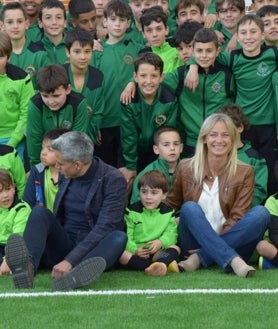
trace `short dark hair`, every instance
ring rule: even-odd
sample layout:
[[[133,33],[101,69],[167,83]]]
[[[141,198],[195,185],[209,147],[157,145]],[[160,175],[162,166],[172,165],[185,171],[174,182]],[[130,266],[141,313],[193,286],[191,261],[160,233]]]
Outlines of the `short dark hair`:
[[[56,139],[65,133],[69,131],[68,129],[62,128],[57,128],[49,130],[43,135],[43,140],[54,140]]]
[[[203,26],[201,23],[194,21],[187,21],[178,26],[171,41],[171,45],[174,47],[178,47],[179,46],[182,41],[186,44],[188,44],[193,41],[194,36],[197,31],[203,28]]]
[[[262,7],[256,12],[256,15],[260,17],[260,18],[264,17],[268,15],[274,14],[278,14],[278,6],[271,5],[267,5]]]
[[[204,12],[204,7],[205,9],[204,2],[201,0],[178,0],[178,1],[174,9],[175,14],[176,18],[180,9],[190,7],[188,6],[196,5],[199,9],[201,14],[205,13]]]
[[[112,0],[108,2],[104,9],[104,17],[107,18],[113,15],[113,14],[120,17],[125,18],[128,20],[130,20],[132,16],[132,11],[129,5],[125,2],[121,0]]]
[[[68,10],[72,18],[78,19],[79,15],[82,14],[90,12],[94,10],[96,10],[95,6],[92,0],[70,0],[70,2],[68,4]]]
[[[194,37],[193,40],[193,44],[197,43],[195,42],[205,43],[212,42],[214,43],[216,48],[220,47],[219,46],[218,38],[215,32],[211,30],[208,28],[202,28],[196,32]]]
[[[142,64],[146,64],[146,63],[154,66],[156,70],[159,70],[161,74],[163,73],[163,69],[164,65],[163,60],[157,54],[150,52],[143,52],[136,57],[134,61],[134,68],[135,72],[138,72],[139,66]]]
[[[2,57],[7,56],[9,58],[12,52],[12,44],[10,38],[6,32],[2,31],[0,31],[0,56]]]
[[[250,127],[248,118],[243,114],[243,110],[239,105],[235,104],[229,104],[225,105],[217,112],[222,113],[223,113],[227,115],[231,118],[234,123],[236,127],[240,127],[242,124],[244,128],[244,130],[248,130],[249,128]]]
[[[240,24],[241,25],[245,25],[244,24],[253,22],[258,26],[262,33],[263,31],[264,33],[264,24],[261,18],[257,15],[251,15],[249,14],[244,16],[238,21],[237,26],[237,33],[239,29]]]
[[[79,29],[74,29],[67,32],[65,38],[65,42],[67,50],[70,51],[71,48],[73,43],[77,41],[81,46],[82,47],[89,45],[93,48],[94,42],[94,37],[88,31]]]
[[[11,187],[14,183],[13,178],[11,174],[8,170],[1,168],[0,169],[0,192],[1,192],[5,189]]]
[[[216,3],[216,11],[217,13],[221,10],[224,3],[228,3],[229,8],[235,7],[236,8],[240,10],[240,12],[244,12],[245,8],[245,1],[243,0],[217,0]]]
[[[142,25],[142,29],[144,32],[144,27],[148,26],[154,21],[158,23],[162,22],[166,29],[167,26],[168,16],[163,10],[161,6],[153,6],[153,7],[143,10],[142,15],[140,18],[140,24]]]
[[[43,10],[47,8],[47,9],[58,8],[63,9],[64,19],[66,19],[66,10],[64,5],[62,1],[56,0],[43,0],[39,8],[38,16],[40,21],[42,20],[42,14]]]
[[[69,85],[69,79],[66,70],[63,66],[55,64],[51,64],[41,68],[38,73],[37,78],[37,83],[38,89],[40,92],[53,93],[58,87],[62,86],[66,89]]]
[[[1,20],[3,21],[5,16],[5,12],[9,10],[21,10],[23,14],[25,19],[27,20],[28,17],[27,12],[25,8],[20,2],[14,2],[16,1],[7,3],[2,7],[1,12]]]
[[[158,170],[152,170],[145,172],[140,178],[138,184],[138,189],[140,190],[141,187],[148,186],[151,188],[155,188],[162,189],[163,193],[166,193],[168,190],[168,181],[166,176],[162,171]]]
[[[178,129],[172,126],[163,125],[165,126],[160,126],[154,133],[153,138],[154,144],[157,145],[159,144],[159,140],[162,133],[169,132],[176,132],[179,136],[181,139],[180,133]]]

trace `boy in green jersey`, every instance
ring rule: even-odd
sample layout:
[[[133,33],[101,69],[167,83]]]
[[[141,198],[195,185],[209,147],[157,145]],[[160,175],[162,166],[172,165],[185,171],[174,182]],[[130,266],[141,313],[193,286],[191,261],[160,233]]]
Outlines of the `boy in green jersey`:
[[[164,76],[163,71],[163,62],[159,56],[151,52],[147,52],[139,55],[136,59],[134,65],[134,79],[137,85],[134,98],[130,104],[122,106],[121,143],[125,166],[120,169],[124,175],[127,181],[136,175],[137,171],[141,171],[151,162],[156,158],[153,152],[153,134],[158,128],[164,125],[177,126],[178,107],[177,100],[174,94],[165,86],[161,84]]]
[[[193,54],[193,40],[196,32],[202,28],[203,28],[202,24],[199,23],[195,21],[187,21],[178,26],[173,37],[171,41],[171,45],[177,48],[179,55],[181,61],[185,64],[186,64]]]
[[[172,182],[175,171],[178,164],[181,152],[182,152],[183,146],[179,132],[175,127],[169,126],[162,126],[156,130],[153,137],[154,143],[153,148],[153,152],[158,156],[157,160],[153,161],[138,174],[135,179],[133,185],[132,194],[130,202],[132,204],[140,200],[140,193],[138,188],[138,184],[139,180],[144,173],[151,170],[158,170],[162,171],[166,175],[168,182],[168,190],[170,190],[172,186]]]
[[[28,42],[32,41],[36,42],[40,40],[43,36],[43,32],[40,28],[38,24],[39,8],[43,1],[44,0],[32,0],[34,1],[26,0],[18,0],[23,6],[26,10],[28,19],[29,26],[26,32],[27,43]]]
[[[175,221],[173,210],[167,206],[162,201],[166,196],[168,189],[168,184],[167,179],[163,172],[156,170],[152,170],[143,174],[139,181],[138,185],[141,200],[126,209],[125,218],[127,226],[127,235],[128,239],[126,249],[118,261],[127,268],[133,270],[144,270],[146,274],[153,276],[164,276],[168,272],[179,272],[176,260],[180,252],[180,248],[176,245],[177,241],[177,225]]]
[[[67,32],[65,40],[66,44],[67,53],[70,63],[64,64],[65,67],[68,74],[72,90],[82,93],[87,100],[88,104],[92,110],[92,115],[89,122],[88,129],[88,134],[95,144],[100,144],[100,131],[99,133],[104,107],[104,76],[102,72],[96,68],[90,65],[93,53],[94,40],[92,35],[86,30],[74,29]]]
[[[64,128],[70,130],[74,130],[81,131],[86,133],[89,117],[90,109],[87,104],[86,100],[82,94],[72,91],[67,73],[63,66],[52,64],[40,69],[38,76],[38,85],[39,93],[37,94],[30,100],[28,110],[27,135],[27,149],[31,165],[37,165],[40,161],[40,155],[43,136],[46,131],[56,128]]]
[[[273,46],[277,47],[278,45],[278,6],[271,5],[267,5],[258,10],[256,14],[261,18],[264,24],[264,32],[265,36],[264,37],[264,41],[267,46]]]
[[[147,45],[146,44],[146,40],[143,35],[142,32],[142,27],[140,21],[140,17],[141,17],[144,10],[150,8],[155,5],[156,5],[156,1],[154,0],[128,0],[129,4],[132,11],[132,18],[133,20],[130,27],[128,28],[126,32],[128,37],[136,42],[141,44],[143,46]]]
[[[22,160],[24,158],[25,140],[25,132],[27,120],[27,113],[28,103],[30,99],[34,94],[34,90],[30,76],[22,69],[8,62],[12,51],[12,45],[9,36],[4,32],[0,30],[0,91],[1,89],[0,98],[0,105],[1,109],[0,114],[0,144],[5,144],[16,148]]]
[[[36,206],[43,206],[47,208],[53,212],[54,206],[54,202],[58,189],[59,177],[60,179],[59,171],[56,165],[56,159],[54,151],[51,145],[52,141],[68,131],[69,130],[61,128],[57,128],[48,131],[44,134],[42,144],[42,149],[40,154],[40,158],[41,162],[31,168],[30,172],[24,192],[23,200],[27,202],[32,208]]]
[[[216,10],[218,18],[218,21],[213,28],[216,32],[218,36],[219,42],[221,46],[222,51],[226,51],[233,50],[240,47],[240,45],[237,41],[237,37],[236,32],[237,28],[237,24],[240,19],[245,13],[245,0],[216,0]]]
[[[66,27],[66,12],[65,7],[62,1],[56,0],[44,0],[41,5],[39,11],[39,26],[43,31],[43,37],[39,43],[44,48],[47,53],[49,58],[49,62],[53,64],[63,64],[67,61],[66,48],[64,40],[64,31]]]
[[[255,179],[255,185],[252,206],[255,206],[263,203],[267,197],[267,188],[268,172],[266,162],[251,145],[251,143],[247,140],[242,140],[241,136],[243,132],[249,129],[249,123],[247,117],[243,113],[242,108],[236,104],[230,104],[222,107],[219,112],[226,114],[232,119],[239,133],[240,139],[239,137],[237,150],[238,159],[252,166],[254,171]]]
[[[101,158],[105,162],[118,168],[122,166],[120,154],[120,137],[121,111],[120,94],[124,87],[132,77],[134,60],[138,53],[142,49],[142,45],[137,44],[126,35],[126,31],[129,26],[132,13],[128,4],[120,0],[116,0],[108,3],[104,11],[104,23],[108,30],[108,39],[102,41],[103,51],[95,51],[93,57],[93,65],[102,71],[105,77],[104,92],[104,105],[103,116],[101,124],[101,138],[100,145],[96,145],[95,150],[95,154]]]
[[[25,202],[19,199],[17,193],[16,185],[11,174],[6,170],[1,168],[0,171],[0,265],[0,275],[10,275],[10,270],[4,258],[5,254],[5,246],[10,235],[14,233],[18,233],[22,236],[31,210],[30,206]]]
[[[48,64],[48,59],[47,54],[42,47],[38,46],[33,42],[27,42],[25,34],[26,30],[29,27],[26,11],[22,4],[18,2],[11,2],[4,5],[2,9],[1,13],[3,24],[2,29],[7,33],[11,40],[13,50],[10,58],[8,62],[21,68],[29,74],[32,79],[32,81],[35,91],[36,89],[36,83],[37,73],[40,68]]]
[[[182,62],[180,61],[177,49],[172,47],[166,40],[166,36],[168,35],[169,31],[167,24],[168,17],[166,13],[165,14],[160,6],[155,6],[145,10],[140,18],[140,22],[142,27],[143,36],[144,35],[148,42],[148,47],[144,48],[141,52],[145,52],[150,51],[160,56],[164,63],[164,73],[171,72],[176,68],[182,65]]]

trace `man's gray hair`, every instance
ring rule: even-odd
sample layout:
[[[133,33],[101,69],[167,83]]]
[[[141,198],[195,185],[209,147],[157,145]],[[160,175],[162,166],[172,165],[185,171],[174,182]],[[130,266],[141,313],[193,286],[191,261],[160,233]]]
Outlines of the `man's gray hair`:
[[[90,163],[93,158],[94,149],[94,145],[89,136],[82,132],[76,131],[71,131],[62,135],[56,139],[51,142],[51,145],[54,150],[61,152],[62,155],[65,161],[71,162],[80,161],[86,164]]]

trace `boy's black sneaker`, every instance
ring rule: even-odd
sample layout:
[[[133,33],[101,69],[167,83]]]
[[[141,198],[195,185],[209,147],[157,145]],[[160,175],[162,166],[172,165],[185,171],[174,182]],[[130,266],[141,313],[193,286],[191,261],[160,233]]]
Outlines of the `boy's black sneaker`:
[[[29,253],[24,240],[21,235],[15,233],[8,238],[5,250],[6,261],[11,271],[14,284],[16,288],[32,288],[34,279],[34,269],[29,257]]]
[[[101,257],[93,257],[83,261],[75,267],[69,272],[62,276],[58,278],[53,280],[52,285],[52,289],[56,291],[66,290],[70,290],[74,289],[91,284],[94,281],[102,274],[105,269],[106,265],[106,261]]]

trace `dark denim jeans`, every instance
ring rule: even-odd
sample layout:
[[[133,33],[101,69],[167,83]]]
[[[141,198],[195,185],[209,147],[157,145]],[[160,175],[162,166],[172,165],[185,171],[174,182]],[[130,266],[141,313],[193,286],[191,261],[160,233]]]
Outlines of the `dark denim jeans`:
[[[50,270],[55,265],[63,260],[68,253],[74,248],[78,241],[73,241],[64,228],[60,223],[48,209],[43,207],[34,207],[28,220],[23,237],[25,241],[33,264],[36,271],[41,263]],[[124,232],[115,230],[106,235],[98,244],[95,248],[90,251],[82,260],[96,256],[103,257],[106,261],[106,269],[111,268],[125,249],[127,238]]]
[[[270,222],[270,215],[267,209],[262,206],[257,206],[253,208],[242,218],[226,233],[219,235],[215,232],[206,218],[204,213],[200,206],[196,202],[190,201],[183,204],[180,213],[180,222],[178,228],[179,245],[181,248],[181,256],[187,255],[188,250],[199,249],[197,252],[203,267],[208,267],[214,262],[224,269],[226,268],[234,257],[239,256],[248,261],[256,247],[257,243],[261,240]]]

